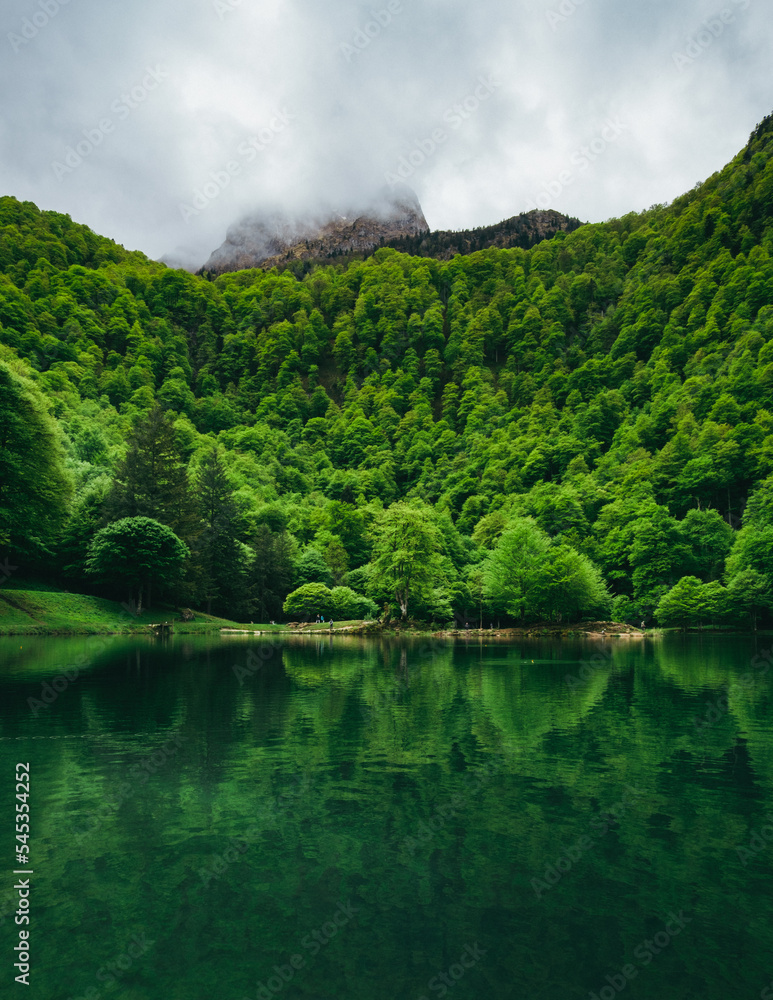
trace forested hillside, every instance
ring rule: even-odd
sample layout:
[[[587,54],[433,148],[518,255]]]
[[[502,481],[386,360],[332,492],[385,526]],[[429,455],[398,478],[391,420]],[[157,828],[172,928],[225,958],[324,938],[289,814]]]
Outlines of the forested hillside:
[[[554,237],[560,232],[572,232],[582,225],[579,219],[566,217],[555,211],[533,210],[492,225],[463,231],[426,231],[413,236],[405,236],[387,241],[384,245],[408,254],[450,261],[456,254],[466,254],[488,248],[517,248],[528,249],[545,239]]]
[[[209,281],[131,254],[64,217],[9,198],[0,199],[0,551],[23,573],[45,575],[73,589],[171,598],[256,620],[287,615],[392,613],[427,620],[573,618],[604,613],[633,621],[751,623],[771,616],[773,576],[773,119],[767,118],[729,166],[671,204],[559,235],[530,249],[489,249],[441,262],[382,249],[367,261],[318,267],[300,280],[288,272],[241,271]]]

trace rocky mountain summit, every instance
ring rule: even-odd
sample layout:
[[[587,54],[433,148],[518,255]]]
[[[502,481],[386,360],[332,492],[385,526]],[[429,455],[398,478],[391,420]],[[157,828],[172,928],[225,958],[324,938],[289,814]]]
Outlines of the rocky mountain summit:
[[[295,261],[316,260],[356,253],[366,253],[382,245],[403,237],[412,237],[429,229],[415,192],[406,187],[383,191],[368,204],[340,210],[324,210],[302,216],[293,216],[281,211],[247,216],[229,228],[225,241],[210,257],[201,270],[217,274],[249,268],[283,266]]]

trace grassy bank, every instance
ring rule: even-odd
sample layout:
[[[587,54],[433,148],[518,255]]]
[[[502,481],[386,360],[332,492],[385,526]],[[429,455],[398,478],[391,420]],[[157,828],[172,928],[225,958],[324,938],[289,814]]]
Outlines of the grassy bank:
[[[177,608],[155,608],[138,616],[130,614],[120,603],[96,597],[59,591],[44,585],[31,589],[11,587],[0,590],[0,635],[149,634],[148,625],[168,621],[174,623],[174,631],[181,634],[206,634],[229,630],[231,635],[255,633],[308,634],[330,634],[329,623],[283,624],[236,623],[230,620],[195,612],[194,621],[182,622]],[[439,631],[417,622],[384,624],[358,621],[341,621],[334,624],[334,632],[378,633],[387,635],[488,636],[603,634],[641,634],[639,628],[608,622],[573,625],[538,624],[525,628],[483,629],[456,629]]]
[[[128,613],[119,603],[91,596],[46,590],[3,589],[0,593],[0,634],[17,635],[147,634],[149,630],[147,625],[172,620],[176,632],[195,634],[214,633],[225,627],[240,628],[234,622],[197,612],[192,622],[175,621],[181,616],[176,609],[156,609],[145,611],[139,616]]]

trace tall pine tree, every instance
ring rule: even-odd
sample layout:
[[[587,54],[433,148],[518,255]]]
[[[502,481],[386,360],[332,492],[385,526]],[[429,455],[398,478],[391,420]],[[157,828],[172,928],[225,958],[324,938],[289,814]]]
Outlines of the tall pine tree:
[[[194,565],[197,577],[197,588],[200,598],[206,602],[207,613],[211,613],[214,604],[216,609],[233,617],[235,607],[242,602],[241,589],[241,561],[238,540],[240,513],[218,449],[214,447],[205,457],[200,467],[195,485],[196,508],[203,528],[194,545]]]
[[[295,547],[292,537],[285,531],[274,531],[265,523],[260,523],[257,528],[251,544],[256,555],[250,569],[250,596],[251,610],[255,620],[265,622],[280,618],[283,614],[283,603],[293,584]]]
[[[135,426],[128,442],[129,446],[127,453],[116,469],[113,485],[105,501],[105,514],[107,523],[127,517],[148,517],[168,526],[184,541],[190,545],[200,531],[200,524],[186,469],[175,439],[174,427],[171,419],[157,403]]]

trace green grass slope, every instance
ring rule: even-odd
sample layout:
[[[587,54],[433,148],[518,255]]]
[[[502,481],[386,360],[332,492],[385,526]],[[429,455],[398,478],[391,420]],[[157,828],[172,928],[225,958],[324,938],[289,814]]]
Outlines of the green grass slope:
[[[157,609],[143,612],[140,616],[130,614],[119,603],[87,595],[35,590],[5,590],[0,593],[0,634],[14,635],[55,634],[65,635],[118,633],[127,634],[147,634],[149,624],[173,620],[175,631],[189,633],[202,633],[215,632],[224,627],[241,627],[228,620],[197,613],[193,622],[174,621],[180,614],[175,611]]]

